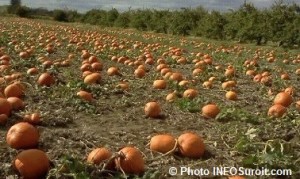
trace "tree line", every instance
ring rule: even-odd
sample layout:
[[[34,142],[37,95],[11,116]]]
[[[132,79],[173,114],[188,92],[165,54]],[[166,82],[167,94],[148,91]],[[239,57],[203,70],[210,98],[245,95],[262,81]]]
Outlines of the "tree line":
[[[230,10],[226,12],[213,11],[209,11],[200,6],[195,8],[182,8],[178,10],[166,10],[144,9],[130,10],[123,12],[113,9],[109,10],[95,9],[90,10],[85,13],[79,13],[73,10],[55,10],[51,11],[46,9],[40,8],[34,9],[22,6],[20,0],[12,0],[8,10],[9,13],[14,13],[22,17],[38,17],[45,16],[50,17],[57,21],[74,22],[79,22],[108,27],[134,28],[143,31],[154,31],[154,32],[185,36],[190,35],[203,37],[220,40],[235,40],[240,42],[255,43],[259,45],[265,44],[270,41],[284,47],[300,47],[300,6],[296,4],[286,4],[282,1],[275,1],[273,5],[267,9],[258,9],[252,4],[246,2],[236,10]]]

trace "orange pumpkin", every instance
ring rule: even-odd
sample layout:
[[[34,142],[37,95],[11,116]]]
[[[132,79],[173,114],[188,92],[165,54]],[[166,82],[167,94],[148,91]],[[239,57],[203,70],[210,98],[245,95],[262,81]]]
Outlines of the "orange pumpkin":
[[[13,110],[20,110],[25,108],[25,104],[24,103],[20,98],[16,97],[9,97],[8,99],[7,97],[7,101],[11,104]]]
[[[269,108],[268,112],[268,116],[278,118],[282,117],[287,111],[286,107],[280,104],[275,104]]]
[[[110,159],[112,156],[112,152],[107,149],[108,148],[102,147],[101,148],[97,148],[91,151],[88,156],[87,158],[87,162],[90,163],[98,165],[100,164],[106,160]],[[107,165],[109,168],[112,168],[112,164],[114,163],[111,163]]]
[[[84,83],[87,84],[95,84],[100,82],[101,80],[101,75],[102,74],[98,73],[94,72],[96,73],[92,73],[88,75],[84,78]]]
[[[14,83],[9,85],[4,89],[4,93],[7,98],[10,97],[20,97],[25,94],[24,93],[24,92],[22,88],[20,88],[20,86],[18,84]]]
[[[156,89],[165,89],[167,85],[166,81],[164,80],[155,80],[153,83],[153,88]]]
[[[191,99],[195,98],[198,94],[198,91],[194,89],[188,89],[184,91],[183,96],[185,98]]]
[[[116,167],[118,170],[122,170],[121,169],[127,174],[134,174],[138,175],[142,174],[145,170],[145,162],[143,158],[142,154],[138,149],[134,147],[133,147],[130,146],[122,148],[118,153],[121,155],[115,160]]]
[[[48,86],[48,87],[54,84],[55,82],[54,77],[47,72],[43,73],[39,76],[37,83],[42,86]]]
[[[211,118],[215,118],[220,112],[220,111],[219,107],[215,104],[208,104],[202,107],[202,113],[203,117],[208,118],[208,119]]]
[[[176,141],[174,137],[172,135],[168,134],[159,134],[161,135],[156,135],[151,138],[150,143],[150,150],[162,153],[166,153],[170,151],[175,147]]]
[[[8,131],[6,137],[6,141],[9,146],[15,149],[20,149],[33,148],[37,146],[38,144],[39,137],[39,133],[37,129],[32,125],[26,122],[21,122],[12,126]]]
[[[91,100],[92,102],[93,98],[92,94],[86,91],[82,90],[81,89],[78,93],[77,91],[77,96],[78,96],[82,99],[90,102]]]
[[[0,126],[3,125],[5,125],[8,119],[8,116],[5,114],[0,114]]]
[[[227,91],[225,95],[226,99],[231,100],[237,100],[237,93],[234,91],[228,91],[228,93]]]
[[[187,132],[182,134],[178,137],[178,142],[179,152],[184,156],[192,158],[198,158],[202,157],[205,151],[205,146],[203,140],[200,136],[195,133],[191,132]]]
[[[281,104],[283,106],[288,107],[293,101],[292,96],[289,94],[285,92],[281,92],[277,94],[274,99],[274,104]]]
[[[17,155],[13,162],[13,166],[23,178],[27,179],[40,178],[44,178],[50,168],[50,162],[48,157],[45,152],[42,151],[38,149],[29,149],[21,152]]]
[[[0,96],[0,114],[4,114],[8,116],[10,116],[12,109],[12,105],[6,100],[8,99],[2,98]]]
[[[145,115],[148,117],[156,118],[160,116],[161,110],[160,105],[156,102],[149,102],[145,105],[144,109]]]

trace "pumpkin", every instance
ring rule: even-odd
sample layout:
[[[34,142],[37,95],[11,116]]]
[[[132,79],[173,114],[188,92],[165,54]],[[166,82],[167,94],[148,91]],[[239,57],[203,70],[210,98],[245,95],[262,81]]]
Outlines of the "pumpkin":
[[[166,101],[169,102],[173,102],[177,97],[177,96],[176,92],[171,92],[173,93],[169,93],[166,97]]]
[[[82,99],[90,102],[94,99],[93,98],[92,94],[86,91],[82,90],[81,89],[78,93],[77,91],[77,96],[78,96]]]
[[[143,78],[144,77],[146,73],[144,69],[140,68],[137,68],[134,72],[135,77],[139,78]]]
[[[40,124],[41,122],[41,117],[39,113],[31,113],[33,114],[28,115],[30,114],[26,114],[23,118],[24,121],[34,125]]]
[[[0,114],[4,114],[8,116],[10,116],[12,109],[12,105],[6,100],[8,99],[2,98],[0,96]]]
[[[145,115],[148,117],[156,118],[160,116],[161,111],[161,107],[160,107],[159,103],[155,102],[149,102],[145,105],[144,109]]]
[[[212,80],[207,80],[209,81],[204,81],[202,85],[203,87],[208,89],[212,88],[213,85]]]
[[[20,96],[24,95],[23,89],[16,83],[14,83],[9,85],[4,89],[4,93],[7,98],[10,97],[22,97]]]
[[[168,134],[159,134],[161,135],[156,135],[151,138],[150,143],[150,150],[162,153],[166,153],[170,151],[175,147],[176,141],[174,137],[172,135]]]
[[[268,116],[278,118],[282,117],[287,111],[286,107],[280,104],[275,104],[269,108],[268,112]]]
[[[109,76],[120,75],[119,69],[116,67],[110,67],[109,69],[108,67],[107,73]]]
[[[116,85],[116,88],[123,89],[121,90],[127,91],[129,88],[129,83],[126,81],[120,81],[119,84]]]
[[[183,77],[181,73],[179,72],[173,72],[171,76],[170,75],[170,80],[174,81],[179,82],[183,80]]]
[[[198,91],[194,89],[188,89],[184,91],[183,96],[185,98],[191,99],[195,98],[198,94]]]
[[[107,149],[108,148],[102,147],[101,148],[97,148],[91,151],[89,154],[87,158],[87,162],[89,163],[98,165],[107,160],[111,158],[112,156],[112,152]],[[113,164],[112,162],[108,164],[107,167],[112,169],[113,168]]]
[[[153,88],[156,89],[165,89],[167,85],[166,81],[164,80],[155,80],[153,83]]]
[[[134,147],[129,146],[121,149],[118,153],[120,156],[116,158],[115,162],[117,170],[122,170],[127,174],[134,174],[138,175],[143,173],[145,170],[145,162],[143,158],[142,154],[138,149]]]
[[[24,150],[18,154],[15,158],[13,162],[13,166],[23,178],[27,179],[38,178],[42,178],[46,175],[50,168],[50,162],[48,157],[45,152],[42,151],[38,149],[27,149],[29,150]]]
[[[3,125],[5,125],[8,119],[8,116],[5,114],[0,114],[0,126]]]
[[[48,86],[48,87],[54,84],[55,82],[54,77],[47,72],[43,73],[39,76],[37,83],[42,86]]]
[[[24,103],[20,98],[16,97],[9,97],[8,99],[7,97],[7,101],[11,104],[13,110],[20,110],[25,108],[25,104]]]
[[[288,107],[293,101],[292,96],[289,94],[285,92],[281,92],[277,94],[274,99],[274,104],[280,104],[285,107]]]
[[[99,83],[101,80],[101,75],[102,74],[98,73],[94,72],[96,73],[92,73],[88,75],[84,78],[84,83],[87,84],[92,84]]]
[[[215,104],[208,104],[202,107],[202,113],[203,117],[210,119],[208,118],[214,118],[218,115],[220,111],[219,107]]]
[[[29,75],[34,75],[38,73],[38,69],[34,67],[33,67],[29,69],[28,68],[27,73]]]
[[[37,129],[32,125],[26,122],[21,122],[12,126],[8,131],[6,135],[6,141],[8,145],[12,148],[17,149],[35,148],[38,144],[39,137],[39,133]]]
[[[92,70],[97,71],[101,71],[103,67],[102,63],[98,62],[95,62],[91,64],[91,66]]]
[[[205,146],[202,137],[201,137],[195,133],[191,132],[185,132],[178,137],[178,146],[180,154],[181,154],[186,157],[194,158],[198,158],[202,157],[205,151]]]
[[[237,100],[237,93],[234,91],[228,91],[228,93],[227,91],[225,95],[226,99],[231,100]]]

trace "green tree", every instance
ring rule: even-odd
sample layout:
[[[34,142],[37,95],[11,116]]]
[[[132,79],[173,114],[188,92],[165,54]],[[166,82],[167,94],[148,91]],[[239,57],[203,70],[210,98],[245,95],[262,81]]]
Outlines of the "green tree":
[[[227,22],[225,18],[220,12],[216,11],[212,11],[212,12],[208,14],[199,22],[198,27],[198,35],[204,36],[208,38],[217,39],[224,39],[225,37],[225,33],[224,29]]]
[[[61,10],[54,10],[53,15],[53,19],[56,21],[67,22],[68,20],[67,13],[65,11]]]
[[[17,6],[16,13],[15,11],[16,15],[18,15],[20,17],[29,17],[30,16],[30,12],[31,10],[27,7],[23,6],[19,6],[18,8]]]
[[[269,18],[271,25],[271,33],[272,39],[273,41],[278,43],[279,46],[292,46],[298,44],[299,46],[299,43],[297,39],[299,39],[299,33],[300,29],[299,22],[300,15],[299,10],[299,6],[295,4],[291,5],[284,4],[282,1],[279,1],[274,4],[269,12]]]
[[[11,0],[10,3],[10,4],[8,8],[8,13],[15,14],[17,11],[20,6],[21,8],[21,0]]]
[[[130,17],[129,12],[124,12],[120,14],[119,15],[115,21],[114,22],[114,26],[118,27],[127,28],[129,27],[130,19]]]
[[[106,22],[108,26],[112,27],[113,26],[115,21],[118,17],[119,16],[119,12],[114,8],[112,9],[111,10],[107,12],[106,21],[108,22]]]

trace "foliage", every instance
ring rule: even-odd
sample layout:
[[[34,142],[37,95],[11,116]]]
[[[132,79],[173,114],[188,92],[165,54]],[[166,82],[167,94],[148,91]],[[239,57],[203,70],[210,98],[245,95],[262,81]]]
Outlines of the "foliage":
[[[246,2],[238,9],[225,12],[214,11],[210,12],[200,6],[195,8],[184,8],[172,11],[168,10],[143,9],[131,10],[120,12],[114,8],[108,11],[100,9],[92,9],[82,15],[76,11],[57,10],[51,11],[44,9],[29,9],[21,6],[21,0],[12,0],[11,4],[8,8],[8,13],[16,14],[22,17],[30,15],[35,16],[51,16],[55,20],[59,21],[80,22],[108,27],[134,28],[143,31],[150,31],[178,35],[193,35],[215,39],[228,40],[235,40],[242,43],[247,42],[253,42],[257,45],[261,45],[270,42],[276,43],[280,46],[285,47],[299,47],[300,43],[300,8],[298,4],[285,4],[284,1],[275,1],[271,8],[267,9],[257,9],[253,4]]]
[[[16,15],[18,15],[20,17],[29,17],[30,13],[30,9],[24,6],[21,6],[17,7],[16,11]]]
[[[53,13],[53,17],[55,21],[67,22],[68,21],[67,14],[65,11],[61,10],[55,10]]]
[[[10,2],[10,6],[8,8],[8,13],[13,14],[14,14],[18,11],[17,10],[21,5],[21,0],[11,0]]]

